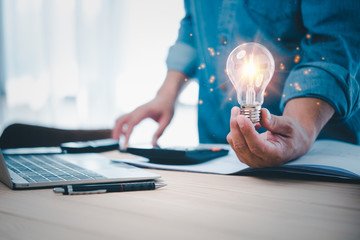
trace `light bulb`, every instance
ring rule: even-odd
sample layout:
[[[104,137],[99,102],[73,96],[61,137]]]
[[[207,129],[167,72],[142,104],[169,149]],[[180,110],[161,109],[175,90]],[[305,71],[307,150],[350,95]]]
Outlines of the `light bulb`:
[[[250,119],[254,125],[260,121],[260,110],[264,100],[264,92],[274,73],[275,66],[274,59],[269,50],[259,43],[252,42],[246,43],[240,45],[233,50],[228,57],[226,67],[227,73],[237,93],[237,99],[241,107],[241,113]]]

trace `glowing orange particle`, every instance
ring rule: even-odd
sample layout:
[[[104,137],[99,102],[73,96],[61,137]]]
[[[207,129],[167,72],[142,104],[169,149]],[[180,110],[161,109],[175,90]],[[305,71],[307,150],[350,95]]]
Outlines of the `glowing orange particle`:
[[[198,68],[200,71],[200,69],[204,69],[206,65],[203,63],[202,62]]]
[[[215,77],[216,76],[212,75],[209,80],[210,83],[214,83],[215,79]]]
[[[187,82],[188,80],[188,78],[185,78],[184,81]]]
[[[191,32],[190,34],[191,38],[193,35]]]
[[[281,41],[281,38],[276,39],[279,41]]]
[[[203,100],[199,100],[199,103],[200,105],[203,104]]]
[[[299,83],[296,82],[294,85],[295,85],[295,89],[298,91],[302,91],[301,87],[300,87]]]
[[[230,96],[229,101],[232,101],[232,98]]]
[[[310,34],[306,34],[306,38],[309,39],[311,38],[311,35]]]
[[[294,59],[294,61],[295,63],[299,63],[300,59],[300,55],[296,55]]]
[[[209,47],[208,50],[211,56],[215,56],[215,52],[214,49]]]
[[[310,68],[306,70],[305,69],[304,74],[308,75],[306,74],[309,74],[311,72],[311,68]]]
[[[213,92],[213,88],[212,89],[211,87],[210,92]]]
[[[282,63],[280,63],[280,70],[284,70],[285,68],[284,64]]]

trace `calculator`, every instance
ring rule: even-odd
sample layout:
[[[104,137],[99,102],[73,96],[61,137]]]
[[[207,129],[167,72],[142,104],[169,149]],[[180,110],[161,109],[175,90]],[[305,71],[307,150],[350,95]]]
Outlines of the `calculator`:
[[[229,150],[221,148],[206,148],[202,147],[188,148],[139,148],[129,147],[121,151],[144,157],[149,159],[150,163],[162,164],[171,165],[186,165],[197,164],[201,163],[217,158],[224,156],[228,154]]]

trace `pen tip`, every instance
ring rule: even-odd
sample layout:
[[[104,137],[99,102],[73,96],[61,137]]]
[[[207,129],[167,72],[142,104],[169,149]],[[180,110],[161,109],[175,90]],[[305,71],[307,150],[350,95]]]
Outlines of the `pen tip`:
[[[162,183],[155,183],[155,188],[160,188],[166,186],[166,184]]]

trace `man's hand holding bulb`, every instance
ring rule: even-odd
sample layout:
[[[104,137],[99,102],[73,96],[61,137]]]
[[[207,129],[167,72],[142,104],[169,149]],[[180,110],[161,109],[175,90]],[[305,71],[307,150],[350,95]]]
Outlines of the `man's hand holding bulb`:
[[[270,81],[274,71],[274,60],[270,52],[264,47],[257,43],[247,43],[239,46],[230,53],[227,63],[227,71],[230,79],[236,89],[239,103],[242,108],[236,107],[232,108],[230,123],[230,132],[227,137],[227,140],[236,153],[240,161],[251,167],[257,167],[255,168],[277,166],[304,155],[310,148],[317,137],[320,131],[334,113],[334,109],[326,102],[316,98],[296,98],[287,102],[283,116],[279,116],[271,115],[267,109],[263,109],[259,112],[260,107],[263,102],[263,96],[266,86]],[[260,134],[256,131],[261,125],[268,131]]]
[[[328,103],[322,100],[314,98],[296,98],[291,100],[286,104],[283,116],[279,116],[271,115],[267,109],[261,109],[261,118],[260,123],[256,127],[263,126],[267,131],[261,134],[258,133],[249,119],[240,113],[240,109],[237,107],[232,108],[230,123],[230,132],[227,137],[227,140],[236,153],[239,160],[249,166],[258,168],[276,166],[297,158],[305,154],[310,148],[318,135],[320,131],[333,114],[334,110]]]

